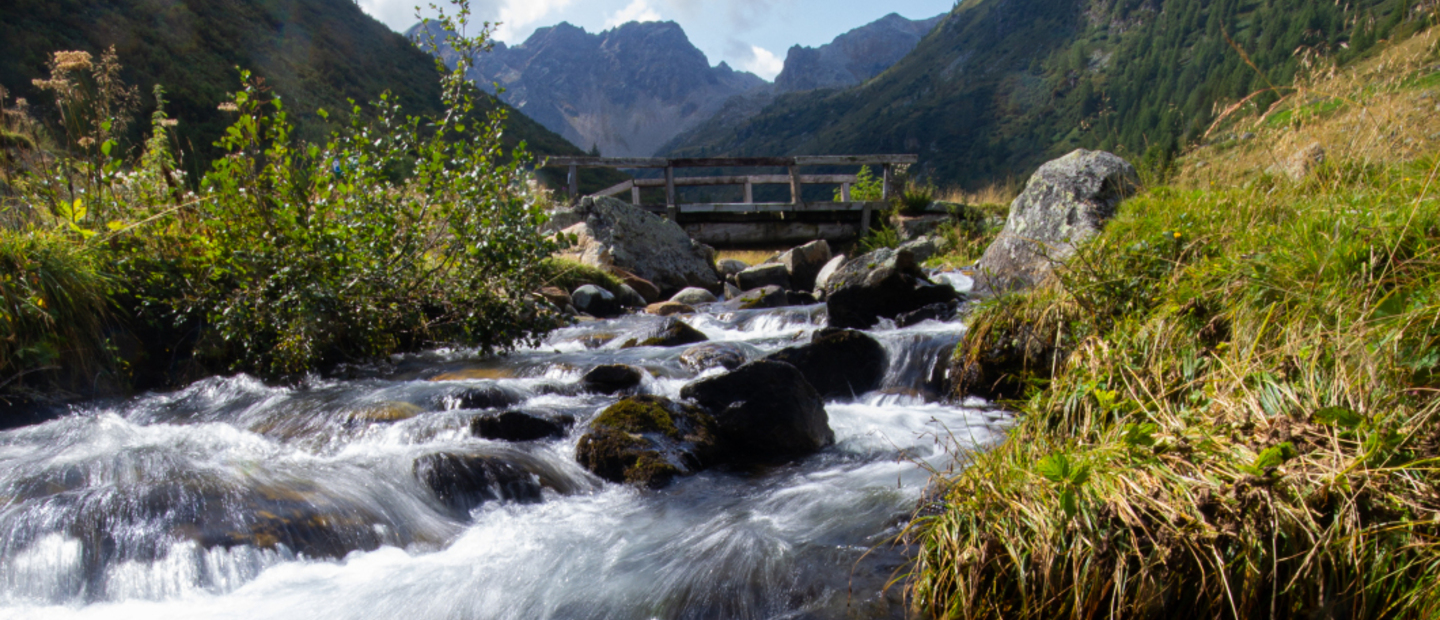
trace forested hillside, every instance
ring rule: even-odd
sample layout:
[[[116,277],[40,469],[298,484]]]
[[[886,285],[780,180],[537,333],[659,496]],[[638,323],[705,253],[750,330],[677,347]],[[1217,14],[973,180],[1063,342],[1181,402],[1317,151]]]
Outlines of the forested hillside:
[[[152,85],[162,84],[167,92],[169,114],[180,121],[174,132],[190,156],[186,166],[195,171],[218,152],[212,144],[234,117],[216,109],[227,93],[240,89],[239,69],[250,70],[283,99],[302,136],[315,139],[325,131],[316,110],[322,107],[332,112],[350,109],[349,99],[364,103],[389,90],[411,114],[435,113],[441,109],[438,76],[431,56],[365,13],[351,0],[276,0],[264,2],[233,2],[222,0],[8,0],[0,5],[0,84],[14,97],[27,98],[42,119],[55,117],[47,106],[52,99],[32,85],[31,80],[46,77],[46,60],[57,50],[83,50],[96,55],[114,45],[127,83],[137,86],[142,100],[140,118],[150,114]],[[512,145],[523,139],[538,154],[581,154],[579,149],[520,114],[511,112],[505,142]],[[144,124],[134,124],[135,138]]]
[[[1080,146],[1111,150],[1154,166],[1168,163],[1183,145],[1198,140],[1224,107],[1251,97],[1239,112],[1261,113],[1287,92],[1284,88],[1303,67],[1341,64],[1367,53],[1377,41],[1407,35],[1425,26],[1434,9],[1408,0],[1359,0],[1341,5],[1295,0],[1193,2],[1186,0],[966,0],[908,56],[874,80],[852,89],[798,93],[780,97],[757,116],[737,123],[717,124],[671,151],[683,155],[773,155],[785,153],[913,152],[922,155],[919,171],[940,182],[970,184],[1027,173],[1041,162]]]

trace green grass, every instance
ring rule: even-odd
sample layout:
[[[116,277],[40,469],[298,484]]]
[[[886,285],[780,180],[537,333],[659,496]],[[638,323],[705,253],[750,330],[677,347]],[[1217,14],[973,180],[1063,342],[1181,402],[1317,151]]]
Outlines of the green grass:
[[[101,273],[95,260],[71,240],[56,234],[40,232],[23,233],[0,229],[0,395],[22,391],[28,384],[41,384],[40,373],[81,377],[98,368],[106,357],[101,327],[106,311],[110,279]]]
[[[985,385],[1006,387],[1018,420],[1004,444],[970,456],[936,481],[943,499],[935,514],[915,519],[908,534],[921,545],[908,584],[916,608],[936,617],[991,618],[1339,617],[1362,618],[1428,618],[1440,610],[1440,419],[1440,160],[1433,156],[1396,164],[1331,163],[1303,183],[1256,182],[1245,188],[1213,189],[1154,188],[1123,204],[1117,218],[1042,290],[990,301],[975,313],[955,357],[959,368],[1010,352],[1010,365],[990,365]]]
[[[573,292],[577,287],[592,283],[618,295],[622,283],[620,278],[602,269],[567,258],[548,258],[541,265],[541,279],[545,286],[553,286],[561,288],[568,292]]]

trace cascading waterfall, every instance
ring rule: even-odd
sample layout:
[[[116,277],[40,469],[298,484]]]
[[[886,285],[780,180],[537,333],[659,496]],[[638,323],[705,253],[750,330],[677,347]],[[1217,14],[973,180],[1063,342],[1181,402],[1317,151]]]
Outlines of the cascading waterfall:
[[[637,315],[562,328],[540,347],[480,360],[464,351],[437,351],[405,357],[347,380],[315,379],[300,387],[270,387],[245,376],[206,379],[176,392],[85,405],[58,419],[0,434],[0,618],[443,618],[466,619],[896,617],[904,612],[898,590],[884,587],[904,558],[889,544],[922,495],[931,469],[948,467],[951,451],[994,441],[1006,425],[1003,413],[983,407],[936,404],[936,371],[959,338],[959,324],[927,322],[900,330],[887,323],[871,331],[890,355],[890,369],[879,391],[825,404],[838,443],[815,455],[775,466],[708,470],[652,492],[600,481],[576,464],[573,452],[588,420],[620,397],[584,393],[575,385],[583,372],[600,363],[626,363],[649,371],[639,391],[678,399],[681,387],[695,378],[677,359],[685,347],[620,349],[616,338],[658,318]],[[497,497],[466,512],[444,502],[416,475],[416,460],[439,453],[490,456],[518,467],[542,485],[539,497]],[[685,319],[713,340],[733,342],[754,357],[803,341],[824,324],[823,305],[697,315]],[[527,410],[576,421],[564,437],[512,443],[472,435],[470,421],[485,408]]]

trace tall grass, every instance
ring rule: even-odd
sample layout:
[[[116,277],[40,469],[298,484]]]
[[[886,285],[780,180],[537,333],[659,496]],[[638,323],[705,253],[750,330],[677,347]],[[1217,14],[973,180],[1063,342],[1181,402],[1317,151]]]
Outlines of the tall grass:
[[[939,508],[913,521],[908,534],[921,545],[908,585],[916,607],[933,616],[973,618],[1223,617],[1430,618],[1440,613],[1440,347],[1440,157],[1363,142],[1330,147],[1329,158],[1307,178],[1293,183],[1253,169],[1212,164],[1215,177],[1185,176],[1178,187],[1156,187],[1123,204],[1118,218],[1039,291],[990,301],[972,316],[969,333],[956,352],[958,370],[1009,354],[1012,365],[991,365],[985,386],[1004,385],[1018,416],[1007,442],[959,463],[958,472],[938,478]],[[1281,137],[1303,129],[1322,132],[1367,108],[1360,108],[1260,134],[1253,149],[1277,149]],[[1021,335],[1034,336],[1059,354],[1025,357]],[[1348,99],[1362,103],[1376,89],[1355,80]],[[1399,124],[1391,132],[1421,131],[1423,127]],[[1370,101],[1378,108],[1394,104],[1384,97]]]
[[[35,373],[65,371],[73,377],[81,377],[98,368],[105,354],[101,327],[106,308],[107,290],[111,283],[100,271],[92,258],[70,239],[46,232],[17,232],[0,228],[0,394],[25,387],[27,378]]]

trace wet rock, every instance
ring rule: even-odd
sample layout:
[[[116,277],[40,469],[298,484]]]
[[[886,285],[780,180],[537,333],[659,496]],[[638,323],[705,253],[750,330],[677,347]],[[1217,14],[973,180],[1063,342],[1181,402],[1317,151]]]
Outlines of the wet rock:
[[[592,284],[587,284],[576,289],[572,294],[573,304],[580,311],[600,318],[612,317],[621,313],[620,305],[615,295],[600,287]]]
[[[726,456],[740,460],[762,460],[809,454],[835,442],[820,395],[800,371],[790,364],[771,360],[756,360],[725,374],[696,381],[683,387],[680,395],[695,402],[712,413]]]
[[[692,287],[680,291],[670,298],[670,301],[684,304],[692,306],[719,301],[715,294],[705,289]]]
[[[719,291],[720,279],[714,268],[712,258],[713,250],[694,240],[676,223],[614,198],[586,196],[571,211],[583,221],[565,229],[563,233],[576,235],[578,243],[576,249],[582,262],[603,268],[616,267],[655,284],[662,296],[672,295],[683,288],[694,286]]]
[[[642,381],[646,371],[633,366],[622,364],[607,364],[594,367],[581,378],[581,386],[585,391],[604,394],[611,394],[637,387]]]
[[[681,365],[690,371],[697,374],[711,368],[722,367],[730,371],[749,361],[749,353],[744,347],[736,343],[724,342],[706,342],[689,348],[682,352],[679,358]]]
[[[554,420],[524,412],[511,410],[495,415],[480,416],[472,420],[470,428],[473,435],[487,439],[519,442],[564,436],[566,430],[573,422],[573,418]]]
[[[629,287],[643,299],[644,303],[636,305],[642,306],[663,300],[659,290],[653,283],[639,276],[619,268],[610,268],[611,273],[620,278],[623,284]]]
[[[785,290],[778,286],[771,285],[745,292],[723,303],[723,307],[729,310],[742,310],[783,307],[789,304],[788,297]]]
[[[887,355],[883,346],[872,337],[856,330],[835,330],[822,334],[817,334],[810,343],[780,350],[764,359],[790,364],[796,368],[823,398],[854,398],[878,388],[888,367]]]
[[[636,291],[628,285],[622,284],[619,288],[619,293],[616,297],[616,301],[623,307],[632,308],[644,308],[647,304],[646,300]]]
[[[1023,192],[1013,202],[1005,225],[998,237],[986,250],[978,264],[974,291],[980,296],[1032,287],[1050,274],[1055,264],[1064,262],[1073,254],[1074,248],[1097,235],[1114,215],[1121,201],[1139,188],[1139,179],[1135,169],[1123,159],[1111,153],[1078,149],[1062,157],[1042,165],[1029,180]]]
[[[930,304],[910,312],[903,313],[895,317],[895,325],[902,328],[917,324],[926,320],[934,320],[944,322],[952,320],[956,315],[959,305],[953,303],[940,303]]]
[[[417,478],[429,488],[441,502],[460,513],[466,513],[487,501],[504,500],[526,502],[538,502],[541,498],[541,487],[536,477],[523,469],[494,457],[446,453],[438,453],[421,457],[415,461],[413,469]]]
[[[872,327],[880,318],[892,318],[934,303],[947,303],[958,298],[956,291],[948,284],[937,284],[929,280],[918,266],[910,252],[901,250],[881,249],[847,261],[827,282],[826,301],[830,326],[862,329]]]
[[[346,417],[347,423],[355,424],[378,423],[391,423],[401,421],[415,417],[424,411],[421,407],[411,403],[391,401],[373,403],[359,406],[351,410]]]
[[[627,348],[651,346],[660,347],[672,347],[708,341],[708,336],[683,321],[673,317],[667,317],[664,321],[640,334],[629,338],[620,348]]]
[[[692,474],[714,462],[716,444],[713,418],[707,413],[693,406],[654,396],[639,396],[624,399],[609,407],[593,420],[588,431],[578,441],[575,458],[586,469],[606,480],[651,488],[663,487],[675,477]]]
[[[724,294],[726,300],[732,300],[741,296],[744,292],[739,287],[727,282],[724,286]]]
[[[495,385],[485,385],[466,389],[445,397],[444,401],[447,409],[487,409],[508,407],[518,403],[522,400],[521,396]]]
[[[488,380],[511,378],[515,376],[515,369],[506,367],[496,368],[466,368],[443,372],[428,379],[433,382],[474,380],[490,379]]]
[[[645,309],[646,313],[661,316],[669,316],[679,314],[693,314],[696,310],[687,304],[671,301],[665,301],[648,305]]]
[[[736,275],[736,283],[740,289],[747,291],[768,286],[777,286],[783,289],[790,289],[790,282],[789,275],[784,265],[776,263],[769,263],[750,267]]]
[[[814,304],[818,301],[813,293],[805,291],[786,291],[786,299],[788,305],[807,305]]]
[[[827,241],[822,239],[811,242],[784,252],[778,257],[777,262],[785,267],[789,283],[787,288],[802,291],[809,291],[815,287],[816,277],[820,271],[832,258],[831,250]]]

